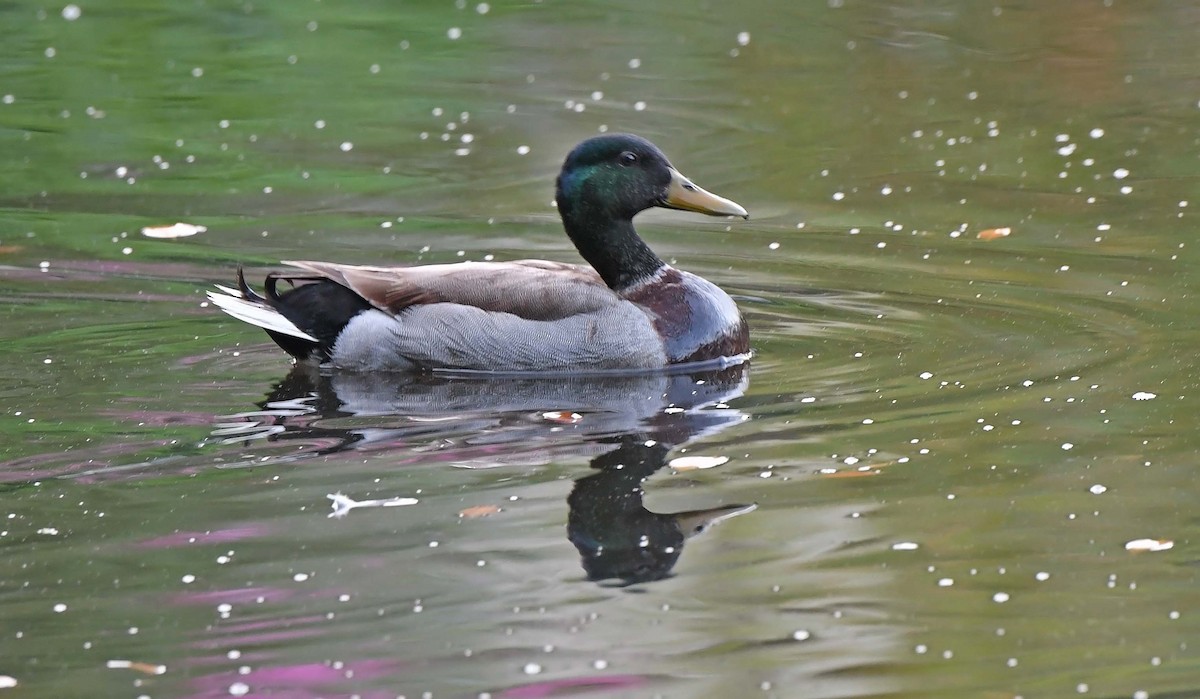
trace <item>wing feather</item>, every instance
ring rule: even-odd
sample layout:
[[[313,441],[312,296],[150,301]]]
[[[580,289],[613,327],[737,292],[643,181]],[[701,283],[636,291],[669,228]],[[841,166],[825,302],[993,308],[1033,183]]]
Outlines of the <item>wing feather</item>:
[[[621,298],[605,285],[597,273],[588,266],[537,260],[523,260],[510,262],[468,262],[407,267],[376,267],[305,261],[284,261],[289,265],[318,275],[348,288],[380,310],[395,315],[413,306],[437,303],[451,303],[475,307],[485,311],[509,313],[529,320],[555,320],[596,311],[621,302]]]

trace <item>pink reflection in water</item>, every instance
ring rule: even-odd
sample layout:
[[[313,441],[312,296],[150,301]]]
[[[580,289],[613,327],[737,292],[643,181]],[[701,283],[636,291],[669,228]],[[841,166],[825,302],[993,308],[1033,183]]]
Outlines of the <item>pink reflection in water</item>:
[[[598,690],[626,689],[646,684],[646,678],[635,675],[613,675],[604,677],[596,676],[560,679],[516,687],[502,692],[498,695],[506,699],[539,699],[545,697],[551,697],[557,694],[576,694],[581,691]]]
[[[334,666],[315,663],[270,667],[251,668],[246,674],[234,671],[201,677],[191,681],[197,692],[188,696],[192,699],[228,698],[233,685],[245,685],[247,692],[239,696],[279,699],[307,699],[357,696],[366,699],[394,699],[398,694],[394,691],[355,691],[331,692],[330,689],[348,682],[356,683],[373,680],[395,672],[401,668],[401,664],[394,660],[373,659],[338,663]]]
[[[259,604],[269,602],[279,602],[287,600],[296,595],[295,591],[278,588],[258,587],[232,589],[182,593],[171,596],[169,600],[172,604],[181,605],[189,605],[208,606],[220,604]]]
[[[262,524],[254,524],[217,530],[201,531],[181,531],[136,543],[137,548],[157,549],[174,548],[186,545],[211,544],[221,544],[265,537],[272,533],[272,528]]]

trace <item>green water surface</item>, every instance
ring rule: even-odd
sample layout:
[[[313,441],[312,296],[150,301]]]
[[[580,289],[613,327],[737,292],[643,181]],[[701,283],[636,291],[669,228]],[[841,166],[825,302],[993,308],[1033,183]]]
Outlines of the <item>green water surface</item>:
[[[1077,697],[1187,697],[1200,695],[1197,484],[1196,219],[1200,138],[1200,10],[1186,2],[635,2],[117,2],[54,6],[16,0],[0,13],[0,310],[0,682],[16,697]],[[650,211],[637,224],[659,255],[730,290],[750,321],[755,356],[747,373],[683,383],[354,380],[295,372],[265,335],[206,306],[203,292],[244,264],[254,280],[283,258],[394,265],[530,257],[577,261],[552,207],[553,177],[571,145],[599,131],[631,131],[652,139],[698,184],[747,206],[750,222]],[[585,573],[596,548],[640,559],[638,581]],[[416,504],[358,508],[331,518],[330,494],[361,501],[415,498]],[[141,228],[181,222],[207,227],[192,238],[149,239]],[[1166,550],[1127,551],[1140,538]],[[695,525],[735,513],[693,537]],[[715,457],[692,469],[680,456]]]

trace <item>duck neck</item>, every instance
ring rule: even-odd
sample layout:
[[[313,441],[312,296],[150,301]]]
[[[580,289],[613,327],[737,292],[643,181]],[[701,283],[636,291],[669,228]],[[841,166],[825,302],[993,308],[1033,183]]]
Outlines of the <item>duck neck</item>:
[[[605,216],[597,212],[589,212],[568,208],[561,211],[565,230],[580,254],[599,274],[605,283],[616,292],[620,292],[652,276],[666,264],[639,237],[630,218]]]

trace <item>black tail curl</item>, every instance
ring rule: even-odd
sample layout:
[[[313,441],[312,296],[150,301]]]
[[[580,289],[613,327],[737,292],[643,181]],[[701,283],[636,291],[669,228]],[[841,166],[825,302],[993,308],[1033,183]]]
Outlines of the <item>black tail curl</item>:
[[[265,305],[277,311],[297,327],[317,339],[317,343],[267,330],[268,334],[279,347],[300,361],[312,357],[322,361],[330,359],[339,334],[356,315],[372,308],[368,302],[346,287],[319,276],[278,272],[269,273],[264,281],[265,297],[250,288],[245,279],[243,268],[239,265],[237,273],[237,287],[245,299]],[[294,287],[280,292],[277,285],[281,279]]]

